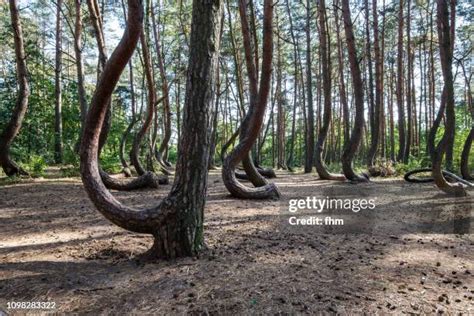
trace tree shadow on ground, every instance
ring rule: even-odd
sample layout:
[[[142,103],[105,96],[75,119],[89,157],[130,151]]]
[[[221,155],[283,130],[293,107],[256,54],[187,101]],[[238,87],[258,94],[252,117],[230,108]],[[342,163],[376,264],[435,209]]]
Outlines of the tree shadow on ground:
[[[205,217],[205,237],[208,249],[197,258],[185,258],[167,262],[142,263],[137,259],[152,243],[151,237],[122,231],[106,221],[90,204],[80,185],[63,183],[27,188],[34,191],[27,200],[28,192],[17,188],[4,194],[2,219],[7,219],[9,226],[16,225],[15,219],[25,225],[25,230],[6,227],[0,234],[11,242],[20,236],[24,237],[19,245],[0,248],[0,308],[8,301],[50,300],[56,302],[60,312],[98,313],[211,314],[295,314],[323,312],[334,313],[432,313],[437,310],[466,312],[472,299],[472,290],[464,288],[472,279],[474,256],[471,250],[474,244],[472,235],[424,234],[418,231],[389,233],[418,217],[433,214],[441,222],[447,220],[442,215],[470,205],[472,199],[433,198],[438,194],[435,188],[427,186],[414,187],[395,181],[382,185],[355,186],[347,183],[314,181],[317,185],[297,186],[298,182],[313,183],[310,175],[297,178],[284,175],[277,178],[284,196],[281,201],[242,201],[228,197],[217,174],[211,174],[209,196]],[[349,234],[328,229],[302,228],[295,229],[287,226],[288,200],[305,196],[380,197],[378,208],[368,219],[368,229]],[[153,204],[168,188],[157,190],[113,193],[128,205]],[[41,245],[34,245],[42,236],[28,237],[33,232],[46,234]],[[449,298],[449,303],[438,299],[444,292]],[[42,197],[54,191],[46,203]],[[64,236],[67,231],[77,232],[78,235]],[[48,207],[45,212],[40,206],[44,201]],[[464,218],[471,218],[470,213],[463,214]],[[38,221],[41,217],[52,221]],[[460,279],[462,284],[453,284]]]

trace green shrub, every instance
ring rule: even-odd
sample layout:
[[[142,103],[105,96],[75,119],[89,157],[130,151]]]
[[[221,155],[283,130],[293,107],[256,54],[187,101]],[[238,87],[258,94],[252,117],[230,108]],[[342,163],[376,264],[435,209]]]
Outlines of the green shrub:
[[[26,168],[30,173],[33,177],[39,177],[44,176],[45,170],[47,166],[46,160],[41,156],[35,155],[31,155],[33,156],[30,156],[28,161],[26,164]]]

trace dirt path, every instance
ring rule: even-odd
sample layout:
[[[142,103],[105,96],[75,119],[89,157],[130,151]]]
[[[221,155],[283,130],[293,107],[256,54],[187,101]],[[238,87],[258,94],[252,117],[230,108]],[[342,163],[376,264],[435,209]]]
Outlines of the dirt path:
[[[227,194],[217,171],[211,173],[205,224],[205,238],[209,249],[198,258],[180,259],[172,262],[142,263],[135,259],[151,245],[151,239],[147,236],[129,233],[113,226],[96,211],[85,194],[79,178],[48,179],[29,181],[0,187],[0,312],[15,313],[7,309],[7,301],[55,301],[56,311],[98,314],[136,313],[173,314],[191,313],[238,314],[314,313],[318,311],[348,313],[366,312],[423,314],[437,312],[474,314],[474,238],[472,224],[474,206],[473,191],[470,198],[446,198],[431,184],[409,184],[399,180],[377,180],[373,183],[356,185],[315,180],[315,176],[279,174],[276,181],[285,197],[280,201],[238,201]],[[287,223],[291,214],[288,210],[289,200],[309,197],[321,198],[375,199],[375,209],[338,214],[346,221],[343,226],[292,226]],[[169,190],[170,185],[159,189],[125,193],[114,193],[122,202],[139,207],[153,204]]]

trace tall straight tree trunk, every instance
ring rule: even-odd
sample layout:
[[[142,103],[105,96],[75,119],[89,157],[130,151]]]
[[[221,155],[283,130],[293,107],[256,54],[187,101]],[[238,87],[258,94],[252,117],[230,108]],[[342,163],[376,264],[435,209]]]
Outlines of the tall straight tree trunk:
[[[347,99],[345,83],[344,78],[344,64],[343,62],[344,58],[343,51],[341,47],[342,41],[340,37],[340,32],[339,15],[337,7],[335,7],[335,13],[334,11],[336,22],[335,20],[336,26],[337,44],[338,62],[339,84],[340,100],[342,108],[343,116],[343,120],[345,123],[343,128],[344,132],[344,143],[347,143],[349,141],[350,133],[350,124],[349,107]],[[340,3],[336,0],[336,6]]]
[[[442,161],[450,142],[454,138],[455,128],[454,90],[454,83],[452,71],[453,52],[452,45],[453,38],[450,29],[449,13],[447,1],[443,0],[437,0],[437,20],[438,38],[442,71],[444,82],[444,89],[446,100],[445,112],[446,116],[444,133],[433,154],[432,161],[432,173],[436,186],[446,193],[457,196],[465,196],[466,192],[462,184],[458,183],[452,184],[447,182],[442,171]],[[454,6],[450,9],[454,10]]]
[[[404,80],[403,47],[403,30],[404,18],[403,14],[404,0],[400,0],[398,18],[398,40],[397,73],[397,95],[398,117],[399,146],[397,157],[397,161],[401,162],[404,160],[406,149],[406,131],[405,122],[404,95],[403,91],[404,84]]]
[[[412,91],[412,74],[411,48],[411,0],[406,0],[407,2],[407,40],[406,51],[408,64],[407,62],[406,98],[407,118],[407,130],[405,148],[404,152],[403,161],[405,164],[408,163],[409,157],[411,153],[411,147],[413,140],[413,126]]]
[[[129,70],[129,76],[131,107],[131,118],[129,123],[125,131],[122,135],[120,143],[119,155],[123,169],[122,170],[125,176],[129,177],[133,176],[132,175],[130,168],[126,158],[126,143],[129,136],[133,128],[137,122],[136,105],[136,98],[134,85],[133,66],[132,61],[128,62]]]
[[[28,99],[30,94],[30,90],[27,75],[26,56],[24,48],[22,27],[16,0],[9,0],[9,5],[15,50],[18,90],[16,103],[13,109],[11,118],[0,135],[0,164],[7,176],[24,175],[28,175],[28,173],[15,163],[10,156],[10,147],[14,139],[19,132],[28,106]]]
[[[249,157],[249,152],[257,139],[262,125],[270,90],[270,83],[272,68],[273,46],[273,9],[271,0],[264,0],[262,64],[261,68],[260,85],[258,89],[256,83],[257,74],[253,59],[249,53],[250,32],[248,30],[248,24],[245,12],[242,9],[245,5],[242,0],[239,4],[241,10],[242,28],[243,35],[246,48],[246,60],[250,83],[251,102],[246,115],[241,125],[241,135],[240,142],[224,160],[222,172],[223,180],[226,187],[233,196],[241,198],[261,199],[268,198],[278,198],[280,194],[277,188],[274,184],[270,183],[254,188],[250,188],[246,187],[237,181],[235,174],[235,169],[242,160]]]
[[[330,47],[328,47],[330,43],[328,36],[327,28],[326,7],[325,0],[319,0],[318,6],[319,14],[320,48],[321,61],[323,81],[324,105],[324,112],[323,121],[320,128],[316,145],[315,160],[315,166],[321,180],[345,180],[344,176],[329,173],[324,163],[323,156],[323,151],[329,128],[331,123],[332,115],[331,88],[331,68]]]
[[[379,138],[374,134],[378,134],[378,127],[375,126],[375,104],[374,91],[373,74],[372,51],[371,45],[370,26],[369,18],[370,16],[370,10],[369,1],[365,0],[364,3],[365,8],[366,28],[366,50],[367,62],[368,82],[367,86],[368,90],[367,97],[368,95],[369,116],[370,134],[370,143],[368,153],[368,157],[367,162],[369,166],[372,166],[371,161],[368,160],[374,160],[375,159],[370,159],[372,154],[375,157],[377,146],[375,146],[375,151],[372,147],[374,146],[374,139]],[[368,136],[367,139],[368,142]],[[371,152],[374,151],[374,153]]]
[[[82,40],[82,11],[81,7],[82,3],[82,0],[75,0],[75,28],[73,36],[74,38],[74,47],[76,67],[77,79],[79,102],[80,109],[81,127],[79,137],[76,148],[76,152],[78,152],[81,140],[81,136],[83,132],[85,122],[87,113],[87,98],[84,81],[84,68],[82,54],[83,47]]]
[[[342,7],[345,33],[352,79],[353,89],[354,93],[355,111],[354,125],[349,142],[346,142],[341,160],[344,174],[347,179],[356,182],[364,182],[369,180],[365,177],[355,174],[355,173],[352,167],[352,163],[361,141],[364,125],[364,100],[362,79],[357,54],[353,29],[353,25],[351,19],[351,15],[348,0],[342,0]]]
[[[62,85],[61,81],[62,65],[62,27],[61,14],[62,0],[58,0],[56,4],[56,41],[55,48],[56,46],[55,61],[55,129],[55,146],[54,155],[55,163],[59,164],[63,162],[63,143],[62,139],[63,135],[62,118]]]
[[[291,133],[291,139],[289,149],[289,154],[287,162],[287,167],[290,171],[293,170],[294,160],[294,155],[296,124],[296,112],[298,97],[298,93],[299,85],[298,87],[299,77],[298,65],[299,53],[298,55],[299,48],[298,42],[295,35],[293,23],[290,6],[289,0],[286,0],[286,5],[287,13],[289,18],[290,26],[290,33],[292,40],[293,47],[294,69],[294,84],[293,103]]]
[[[450,48],[454,53],[454,44],[455,34],[456,26],[455,28],[456,14],[456,0],[450,0],[449,2],[451,10],[450,11],[450,28],[451,44]],[[451,136],[450,142],[449,140],[448,145],[446,153],[446,169],[450,171],[453,171],[453,158],[454,150],[455,134],[456,130]]]
[[[465,141],[461,155],[461,160],[460,162],[461,174],[465,180],[474,180],[474,177],[471,172],[469,168],[469,158],[472,145],[474,138],[474,123]],[[473,118],[474,120],[474,114],[473,116],[472,114]]]
[[[103,70],[108,59],[106,49],[105,42],[105,38],[103,32],[103,28],[102,17],[100,11],[99,5],[97,0],[87,0],[87,4],[88,6],[92,24],[97,44],[99,56],[98,60],[97,69],[97,77],[99,77]],[[109,100],[109,108],[106,119],[104,127],[100,136],[100,143],[101,145],[100,150],[105,145],[109,131],[111,126],[112,112],[112,97]]]
[[[163,138],[160,145],[158,149],[158,153],[157,157],[160,164],[165,168],[170,166],[166,156],[168,149],[169,142],[171,138],[171,120],[170,101],[168,89],[168,81],[167,81],[164,63],[164,57],[162,49],[160,42],[160,33],[158,32],[158,28],[155,15],[155,7],[152,3],[151,14],[154,38],[161,81],[161,85],[163,97],[163,113],[164,133]]]
[[[142,30],[143,8],[140,0],[128,0],[129,16],[126,29],[121,41],[108,62],[100,78],[90,106],[81,151],[81,173],[86,191],[94,204],[103,215],[117,225],[125,229],[140,233],[152,234],[155,241],[148,254],[155,258],[171,258],[196,255],[204,246],[203,221],[203,213],[207,188],[209,130],[215,93],[215,78],[219,48],[219,30],[221,26],[222,2],[218,0],[206,2],[195,0],[193,4],[193,12],[187,87],[183,121],[183,134],[179,144],[179,157],[176,168],[176,178],[170,193],[162,202],[155,207],[139,210],[133,209],[122,204],[106,189],[101,180],[97,160],[98,156],[99,136],[107,111],[107,103],[119,79],[120,75],[131,57],[139,39]]]
[[[217,136],[219,109],[220,98],[221,92],[220,67],[219,62],[216,77],[216,89],[215,106],[213,115],[212,120],[211,131],[211,135],[209,155],[209,169],[215,169],[215,155],[217,143]],[[221,31],[224,30],[222,26]],[[224,19],[222,17],[222,22]]]
[[[129,165],[126,158],[126,143],[129,136],[133,128],[137,121],[136,114],[136,99],[134,82],[133,67],[133,58],[131,58],[128,64],[130,97],[131,105],[130,107],[131,111],[131,119],[120,140],[119,155],[120,160],[122,165],[122,171],[126,177],[131,177],[132,175]],[[123,11],[124,21],[126,24],[126,19],[127,15],[126,8],[124,1],[125,0],[121,0],[122,9]]]
[[[147,101],[148,104],[145,119],[140,129],[137,133],[135,137],[130,155],[131,164],[132,164],[139,175],[145,174],[146,170],[142,165],[139,158],[140,146],[142,141],[149,129],[152,123],[157,101],[155,86],[152,70],[151,60],[144,28],[140,37],[141,46],[141,50],[143,55],[144,69],[147,85],[148,94]]]
[[[283,94],[283,87],[282,89],[283,81],[283,68],[281,52],[281,41],[278,36],[277,43],[277,75],[276,73],[277,81],[276,92],[277,114],[277,154],[277,168],[283,170],[287,169],[286,165],[285,156],[286,149],[285,142],[285,133],[286,129],[285,118],[286,117],[284,105],[284,100],[286,100]]]
[[[228,20],[229,30],[229,34],[232,50],[232,54],[235,67],[236,83],[237,87],[240,115],[245,115],[244,103],[244,96],[241,69],[241,64],[238,52],[235,41],[233,26],[232,21],[232,17],[230,9],[229,1],[226,1],[226,5]]]
[[[461,63],[463,73],[466,85],[467,101],[467,106],[471,116],[471,129],[465,141],[461,155],[461,160],[460,165],[461,169],[461,173],[464,179],[469,180],[474,180],[474,176],[471,173],[469,169],[469,159],[472,143],[474,140],[474,108],[472,100],[472,94],[471,85],[472,73],[468,75],[466,71],[465,67],[463,63]]]
[[[385,79],[384,72],[385,70],[384,63],[381,57],[385,55],[385,42],[386,16],[384,13],[382,20],[382,27],[381,36],[376,36],[381,39],[381,44],[378,45],[380,68],[379,70],[380,74],[380,95],[379,93],[380,100],[379,109],[380,113],[379,118],[379,122],[380,132],[378,140],[380,143],[380,152],[384,161],[387,159],[386,149],[387,145],[386,130],[387,120],[385,119],[386,111],[384,103],[384,89]],[[385,11],[385,0],[382,0],[382,10]],[[377,33],[379,33],[378,30],[378,16],[377,19]],[[377,5],[377,1],[374,1],[373,4]],[[376,86],[376,94],[377,92],[377,84]],[[380,42],[377,40],[377,44]]]
[[[371,139],[371,145],[368,154],[368,166],[369,168],[374,166],[382,129],[381,128],[382,113],[383,107],[382,103],[383,97],[383,61],[380,53],[379,36],[378,15],[377,2],[376,0],[372,0],[373,29],[374,43],[375,71],[375,91],[374,114]]]
[[[306,72],[307,108],[308,112],[307,119],[307,134],[305,156],[306,155],[304,172],[309,173],[312,171],[313,165],[315,142],[314,121],[314,108],[313,104],[312,81],[312,73],[311,69],[312,65],[311,50],[311,23],[310,25],[311,17],[311,0],[306,0],[306,23],[305,27],[306,41]]]

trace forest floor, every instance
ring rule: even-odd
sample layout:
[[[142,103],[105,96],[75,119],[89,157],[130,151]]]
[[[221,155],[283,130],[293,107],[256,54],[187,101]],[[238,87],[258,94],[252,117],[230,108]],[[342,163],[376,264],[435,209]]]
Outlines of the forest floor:
[[[277,184],[283,196],[280,201],[242,201],[230,197],[222,183],[219,171],[212,171],[209,180],[208,200],[205,211],[205,238],[208,248],[197,258],[186,258],[168,262],[162,261],[144,263],[137,259],[152,243],[151,237],[125,231],[108,222],[94,207],[86,195],[79,178],[35,179],[0,185],[0,313],[16,314],[7,308],[7,302],[42,301],[56,302],[55,312],[70,312],[82,314],[224,314],[308,314],[320,311],[345,314],[362,313],[430,314],[434,312],[474,314],[474,238],[472,224],[474,205],[473,191],[467,198],[451,198],[441,194],[433,184],[409,184],[400,179],[374,179],[373,183],[359,184],[319,181],[316,176],[278,172],[278,178],[270,180]],[[340,215],[346,220],[343,226],[291,226],[288,222],[289,216],[299,216],[288,211],[289,199],[308,198],[375,199],[375,209]],[[168,185],[156,190],[144,190],[132,192],[113,192],[122,203],[139,207],[153,205],[171,189]]]

